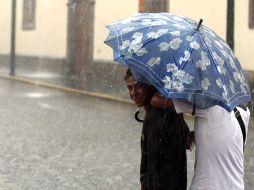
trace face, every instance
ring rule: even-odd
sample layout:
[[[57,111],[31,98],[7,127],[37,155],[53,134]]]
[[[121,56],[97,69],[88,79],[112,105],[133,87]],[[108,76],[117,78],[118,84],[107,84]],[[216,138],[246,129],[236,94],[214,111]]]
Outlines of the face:
[[[151,87],[147,85],[143,84],[141,84],[137,83],[133,77],[131,76],[127,78],[127,87],[129,91],[129,95],[130,97],[138,107],[146,106],[149,102],[151,98]]]

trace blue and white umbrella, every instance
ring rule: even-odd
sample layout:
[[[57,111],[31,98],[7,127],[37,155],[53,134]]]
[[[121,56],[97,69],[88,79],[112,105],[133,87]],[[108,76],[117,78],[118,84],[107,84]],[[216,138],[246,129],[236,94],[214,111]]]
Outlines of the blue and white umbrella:
[[[246,76],[238,60],[235,56],[231,49],[223,39],[210,29],[198,23],[188,18],[178,16],[168,13],[141,13],[108,25],[109,34],[105,42],[108,45],[113,49],[114,55],[114,59],[118,62],[127,65],[133,72],[149,81],[149,83],[156,87],[163,96],[170,98],[184,99],[191,102],[201,108],[206,108],[215,105],[219,105],[230,111],[238,105],[251,100],[251,95]]]

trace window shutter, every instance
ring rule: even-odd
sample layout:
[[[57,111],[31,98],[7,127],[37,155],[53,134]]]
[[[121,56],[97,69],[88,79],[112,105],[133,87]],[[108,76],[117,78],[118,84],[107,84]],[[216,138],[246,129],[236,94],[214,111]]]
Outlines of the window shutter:
[[[36,0],[23,0],[23,16],[22,29],[25,30],[35,30],[35,18],[36,4]]]
[[[254,29],[254,0],[249,0],[249,27],[250,29]]]

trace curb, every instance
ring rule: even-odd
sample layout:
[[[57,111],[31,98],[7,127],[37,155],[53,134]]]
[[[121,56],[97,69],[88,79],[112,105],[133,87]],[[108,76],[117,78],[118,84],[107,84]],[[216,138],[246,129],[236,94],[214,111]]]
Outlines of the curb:
[[[58,85],[51,84],[39,81],[37,81],[26,79],[23,77],[6,75],[0,74],[0,78],[8,80],[14,80],[23,83],[39,86],[47,88],[54,89],[71,93],[74,93],[88,96],[100,98],[106,100],[112,101],[116,101],[120,103],[124,103],[134,105],[134,104],[132,101],[125,99],[112,96],[106,94],[90,92],[82,90],[75,89]],[[190,114],[184,114],[185,117],[189,119],[191,119],[194,117]]]
[[[71,88],[58,85],[51,84],[39,81],[37,81],[26,79],[23,77],[6,75],[0,74],[0,78],[10,80],[14,80],[23,83],[39,86],[47,88],[55,89],[71,93],[75,93],[83,95],[95,97],[107,100],[116,101],[122,103],[133,104],[133,102],[129,100],[112,96],[106,94],[91,92]]]

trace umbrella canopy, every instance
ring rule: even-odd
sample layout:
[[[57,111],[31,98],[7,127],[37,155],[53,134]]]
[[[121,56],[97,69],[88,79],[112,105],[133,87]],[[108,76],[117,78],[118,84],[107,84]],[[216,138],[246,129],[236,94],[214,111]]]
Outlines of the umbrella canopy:
[[[201,108],[206,108],[215,105],[219,105],[230,111],[238,105],[251,100],[250,90],[248,84],[245,74],[238,60],[226,42],[214,32],[201,24],[202,20],[198,23],[188,18],[178,16],[168,13],[141,13],[108,25],[109,34],[105,42],[108,45],[113,49],[115,61],[125,65],[131,69],[137,76],[142,76],[138,80],[144,78],[151,84],[158,89],[161,94],[168,98],[184,99],[191,102]]]

